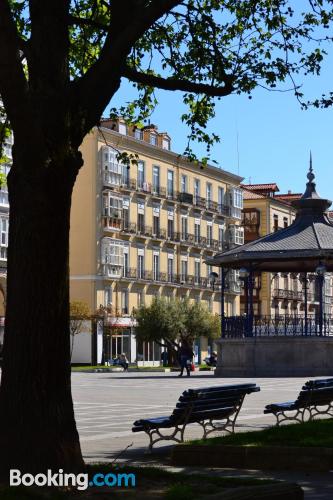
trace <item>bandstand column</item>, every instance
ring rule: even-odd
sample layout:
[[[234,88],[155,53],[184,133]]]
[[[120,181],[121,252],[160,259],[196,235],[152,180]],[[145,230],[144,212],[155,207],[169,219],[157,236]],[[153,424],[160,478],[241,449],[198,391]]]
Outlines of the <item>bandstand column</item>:
[[[224,268],[222,266],[221,271],[221,336],[225,338],[225,281],[226,273]]]

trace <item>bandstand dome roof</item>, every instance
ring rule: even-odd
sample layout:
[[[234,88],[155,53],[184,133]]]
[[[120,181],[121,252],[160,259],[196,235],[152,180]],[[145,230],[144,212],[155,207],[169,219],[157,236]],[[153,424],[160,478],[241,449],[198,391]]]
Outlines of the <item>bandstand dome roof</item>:
[[[307,177],[306,191],[300,199],[292,201],[291,204],[297,209],[296,218],[290,226],[246,244],[218,254],[206,262],[212,265],[227,268],[239,269],[243,267],[257,271],[290,272],[314,272],[319,263],[325,265],[327,271],[333,271],[333,225],[330,221],[327,212],[332,202],[319,196],[316,191],[315,177],[313,172],[311,158],[310,167]]]

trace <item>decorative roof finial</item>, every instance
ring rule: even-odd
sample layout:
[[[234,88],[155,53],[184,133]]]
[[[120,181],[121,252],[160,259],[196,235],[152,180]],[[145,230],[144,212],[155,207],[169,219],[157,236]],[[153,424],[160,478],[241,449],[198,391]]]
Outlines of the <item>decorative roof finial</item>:
[[[313,172],[312,161],[312,154],[310,149],[310,162],[309,171],[307,175],[307,177],[310,183],[312,183],[315,178],[315,176]]]

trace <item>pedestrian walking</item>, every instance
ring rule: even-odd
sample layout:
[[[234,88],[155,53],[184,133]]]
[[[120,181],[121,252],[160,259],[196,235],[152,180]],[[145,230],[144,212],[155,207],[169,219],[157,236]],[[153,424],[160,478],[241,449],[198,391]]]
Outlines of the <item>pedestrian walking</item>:
[[[180,377],[183,375],[184,369],[185,367],[187,374],[189,378],[191,369],[192,361],[194,354],[191,347],[190,347],[188,343],[184,341],[181,346],[179,351],[180,355],[180,362],[181,370],[179,375]]]

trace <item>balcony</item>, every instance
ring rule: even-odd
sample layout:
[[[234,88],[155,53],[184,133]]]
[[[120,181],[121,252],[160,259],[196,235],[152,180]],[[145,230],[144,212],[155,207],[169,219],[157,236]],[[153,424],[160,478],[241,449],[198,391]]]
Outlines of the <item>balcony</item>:
[[[106,216],[102,216],[103,226],[104,230],[115,231],[120,231],[122,227],[122,219],[118,217]]]
[[[152,190],[152,185],[149,183],[145,181],[144,182],[138,181],[136,185],[136,191],[143,194],[151,194]]]
[[[181,232],[175,232],[174,235],[175,241],[178,242],[183,245],[190,245],[195,244],[195,238],[194,234],[187,233]]]
[[[151,237],[152,235],[152,227],[150,226],[145,226],[138,224],[137,227],[136,235],[140,237]]]
[[[231,211],[231,207],[228,205],[222,204],[218,204],[218,208],[217,209],[218,213],[217,215],[225,217],[230,217]]]
[[[156,231],[153,230],[152,237],[152,239],[165,240],[166,238],[166,230],[160,228]]]
[[[273,298],[277,299],[286,300],[297,300],[302,301],[304,300],[304,296],[303,292],[299,291],[280,289],[274,289],[273,292]]]
[[[120,189],[123,191],[129,191],[136,190],[136,180],[132,178],[128,178],[124,177],[122,179],[122,184],[121,182]]]
[[[218,211],[219,206],[217,202],[210,200],[206,200],[206,211],[209,212],[213,212]]]
[[[137,231],[137,227],[136,223],[131,223],[122,221],[121,233],[122,232],[126,234],[135,234]]]
[[[164,187],[159,186],[155,186],[153,185],[151,189],[151,191],[152,197],[157,198],[166,198],[167,196],[166,192],[166,188]]]
[[[199,196],[194,196],[193,203],[196,207],[201,207],[199,208],[205,209],[206,207],[206,199]]]
[[[185,192],[183,192],[178,194],[178,201],[181,203],[187,204],[189,205],[193,205],[193,195],[189,193]]]

